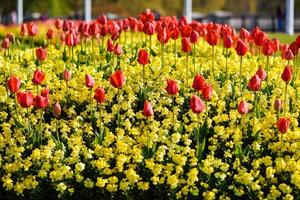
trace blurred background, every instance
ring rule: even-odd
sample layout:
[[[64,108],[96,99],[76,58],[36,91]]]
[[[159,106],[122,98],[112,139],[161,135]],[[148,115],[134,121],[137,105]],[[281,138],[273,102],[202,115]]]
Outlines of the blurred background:
[[[285,0],[192,0],[192,18],[202,22],[213,21],[219,23],[227,23],[235,28],[245,27],[251,29],[258,24],[263,30],[277,32],[284,31],[285,21]],[[102,13],[107,14],[110,19],[115,19],[130,16],[138,16],[139,13],[147,8],[151,9],[158,15],[173,15],[180,16],[183,14],[184,0],[91,0],[91,12],[92,18],[96,18]],[[84,0],[23,0],[23,21],[38,20],[45,20],[50,18],[75,19],[84,19]],[[17,23],[17,0],[0,0],[0,23],[8,25]],[[300,12],[298,15],[297,11],[300,11],[300,0],[294,0],[295,19],[294,26],[295,31],[300,31]]]

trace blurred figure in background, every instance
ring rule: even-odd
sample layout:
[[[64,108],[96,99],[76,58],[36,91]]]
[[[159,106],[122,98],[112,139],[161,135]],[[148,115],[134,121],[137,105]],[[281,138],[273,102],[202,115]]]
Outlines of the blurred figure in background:
[[[284,14],[282,10],[280,5],[279,4],[276,8],[277,25],[277,31],[283,31],[283,22]]]

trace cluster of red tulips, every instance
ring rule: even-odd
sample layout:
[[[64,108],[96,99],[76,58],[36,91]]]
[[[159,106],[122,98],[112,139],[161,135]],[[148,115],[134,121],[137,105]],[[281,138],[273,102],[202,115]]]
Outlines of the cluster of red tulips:
[[[117,56],[122,55],[122,46],[117,43],[122,33],[130,32],[142,32],[149,37],[150,47],[151,49],[151,36],[156,34],[158,40],[161,44],[161,66],[164,67],[164,58],[165,46],[168,42],[170,38],[174,41],[174,54],[177,55],[176,48],[176,41],[180,36],[181,40],[181,49],[186,55],[186,66],[187,74],[186,84],[189,85],[188,80],[189,77],[188,60],[189,53],[193,51],[194,59],[196,53],[195,47],[201,36],[212,48],[212,72],[215,78],[215,46],[220,44],[219,40],[222,40],[226,59],[226,78],[228,77],[227,66],[228,49],[234,48],[238,56],[240,56],[240,91],[242,91],[242,80],[243,76],[242,59],[246,54],[249,51],[260,56],[261,53],[267,57],[266,70],[260,67],[256,73],[249,81],[248,88],[256,94],[261,88],[261,83],[266,80],[268,88],[269,82],[268,72],[270,68],[269,57],[280,51],[282,58],[288,61],[283,73],[282,78],[286,85],[293,84],[297,77],[298,71],[297,66],[291,67],[290,62],[296,58],[300,45],[300,36],[291,45],[281,44],[278,39],[270,39],[267,34],[257,27],[250,32],[242,28],[238,35],[233,28],[227,25],[223,25],[214,23],[188,22],[187,18],[184,16],[177,20],[177,18],[168,16],[156,21],[153,13],[149,10],[140,14],[139,19],[131,17],[114,21],[108,20],[106,16],[102,15],[96,20],[90,23],[82,22],[75,23],[74,21],[56,19],[55,26],[57,30],[57,35],[61,40],[62,44],[72,48],[81,43],[91,39],[93,46],[93,41],[102,39],[101,46],[104,47],[105,43],[104,38],[110,36],[106,43],[107,51],[112,52]],[[35,97],[31,92],[25,92],[19,91],[20,81],[16,76],[11,76],[7,82],[8,87],[11,92],[17,94],[17,99],[22,107],[27,108],[33,105],[38,108],[46,108],[49,104],[49,88],[45,88],[39,93],[39,85],[43,82],[45,75],[42,70],[38,69],[34,73],[32,81],[37,87],[37,93]],[[202,98],[208,102],[212,98],[212,86],[206,83],[204,78],[194,69],[195,78],[192,86],[198,93],[202,91]],[[21,26],[20,36],[25,38],[26,32],[31,40],[37,35],[38,31],[36,24],[32,22]],[[125,77],[122,71],[119,70],[111,75],[109,79],[113,87],[121,89],[125,83]],[[206,107],[198,95],[193,95],[190,101],[190,106],[194,113],[201,113]],[[150,58],[147,49],[141,49],[138,54],[137,61],[143,65],[143,81],[145,78],[144,66],[149,64]],[[167,92],[171,95],[176,95],[180,89],[175,80],[167,80]],[[103,103],[105,99],[105,89],[100,87],[95,90],[94,97],[98,103]],[[38,61],[42,63],[47,57],[47,50],[44,48],[37,48],[35,54]],[[277,124],[280,132],[285,132],[289,124],[289,119],[285,118],[279,118]],[[8,34],[3,40],[1,47],[7,51],[10,46],[10,42],[14,42],[14,35]],[[151,105],[149,101],[145,101],[143,114],[147,117],[154,115]],[[246,102],[242,100],[237,108],[241,114],[246,114],[249,110]],[[86,86],[92,90],[95,82],[92,76],[86,74]],[[47,40],[52,40],[55,35],[55,31],[50,28],[46,34]],[[71,71],[65,70],[63,74],[64,79],[67,83],[71,78]],[[277,99],[275,108],[280,111],[282,101]],[[146,37],[144,42],[148,42]],[[286,96],[288,95],[286,86]],[[294,70],[296,73],[292,76]],[[284,103],[286,106],[286,97]],[[284,111],[286,114],[287,107]]]

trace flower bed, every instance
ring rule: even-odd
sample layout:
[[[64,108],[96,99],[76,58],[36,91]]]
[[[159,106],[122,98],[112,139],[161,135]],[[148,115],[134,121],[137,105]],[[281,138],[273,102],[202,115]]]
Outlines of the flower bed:
[[[60,197],[74,199],[119,199],[123,198],[146,199],[167,199],[186,198],[223,199],[238,198],[271,199],[282,198],[291,199],[299,197],[300,178],[299,159],[299,112],[298,77],[299,63],[297,59],[299,39],[290,45],[280,44],[278,40],[273,40],[257,27],[250,32],[244,29],[237,33],[229,26],[210,23],[188,22],[184,16],[179,20],[168,16],[155,22],[151,11],[144,11],[138,20],[130,17],[120,21],[111,21],[102,16],[90,24],[56,20],[45,38],[48,44],[43,48],[22,48],[22,38],[32,41],[39,29],[33,24],[22,25],[21,34],[16,36],[9,34],[2,42],[0,100],[0,176],[0,195],[7,199],[18,198],[51,199]]]

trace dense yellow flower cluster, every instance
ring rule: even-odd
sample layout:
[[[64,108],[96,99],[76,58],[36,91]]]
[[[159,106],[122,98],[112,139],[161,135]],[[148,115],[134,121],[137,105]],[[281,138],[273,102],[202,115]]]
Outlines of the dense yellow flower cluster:
[[[178,53],[175,59],[172,43],[166,44],[165,67],[161,69],[160,44],[152,40],[150,64],[146,65],[144,87],[142,77],[142,65],[138,64],[135,57],[138,49],[121,35],[118,42],[124,45],[119,67],[115,59],[107,60],[106,52],[100,53],[97,45],[92,50],[89,43],[87,55],[83,54],[80,44],[75,49],[75,61],[64,62],[62,58],[64,47],[51,45],[47,47],[47,59],[37,66],[32,57],[32,49],[13,49],[13,58],[0,57],[0,131],[0,186],[19,195],[27,194],[33,191],[48,190],[52,189],[60,196],[68,196],[78,192],[87,190],[93,193],[110,197],[144,194],[178,198],[230,199],[235,197],[262,199],[298,199],[300,194],[300,143],[298,86],[300,82],[296,80],[294,87],[288,86],[289,110],[286,115],[291,119],[290,129],[284,134],[280,134],[276,128],[277,114],[272,105],[276,98],[284,99],[284,84],[280,77],[286,63],[279,56],[275,57],[268,76],[272,91],[271,95],[267,94],[264,81],[258,98],[259,112],[255,117],[255,124],[252,123],[255,94],[246,88],[247,82],[260,66],[265,66],[266,57],[248,54],[243,58],[243,76],[245,80],[245,88],[242,94],[239,88],[239,58],[232,49],[228,61],[230,78],[226,80],[219,79],[225,70],[225,59],[222,47],[217,47],[215,53],[215,79],[211,72],[211,47],[207,44],[199,42],[196,47],[196,69],[213,87],[213,95],[211,101],[207,101],[205,111],[198,116],[189,109],[189,101],[192,95],[198,93],[191,87],[194,76],[192,58],[189,62],[190,71],[186,74],[186,59],[184,54]],[[39,90],[48,86],[50,90],[50,105],[44,110],[33,108],[25,109],[20,107],[14,95],[7,90],[6,83],[7,78],[14,74],[22,80],[21,90],[28,90],[37,95],[36,87],[31,80],[34,72],[38,67],[45,72],[46,78]],[[120,68],[126,76],[126,85],[120,89],[112,88],[108,77],[116,68]],[[141,94],[143,89],[154,110],[154,116],[147,119],[142,114]],[[167,78],[177,80],[180,85],[180,93],[173,99],[165,90]],[[202,158],[197,157],[198,153],[195,131],[200,126],[200,134],[206,135]],[[99,85],[106,90],[106,101],[100,105],[93,99],[94,91]],[[243,117],[236,109],[242,99],[249,103],[250,112]],[[89,74],[96,80],[92,91],[85,86],[85,74]],[[56,101],[61,104],[62,114],[58,119],[53,116],[53,106]],[[72,71],[72,79],[67,83],[63,80],[62,74],[65,69]],[[136,33],[133,39],[141,47],[144,37]],[[41,134],[40,143],[31,142],[35,133]],[[100,142],[96,140],[97,135],[104,136]],[[184,82],[187,74],[189,83]],[[58,136],[61,143],[57,143]],[[81,58],[82,62],[76,59]]]

